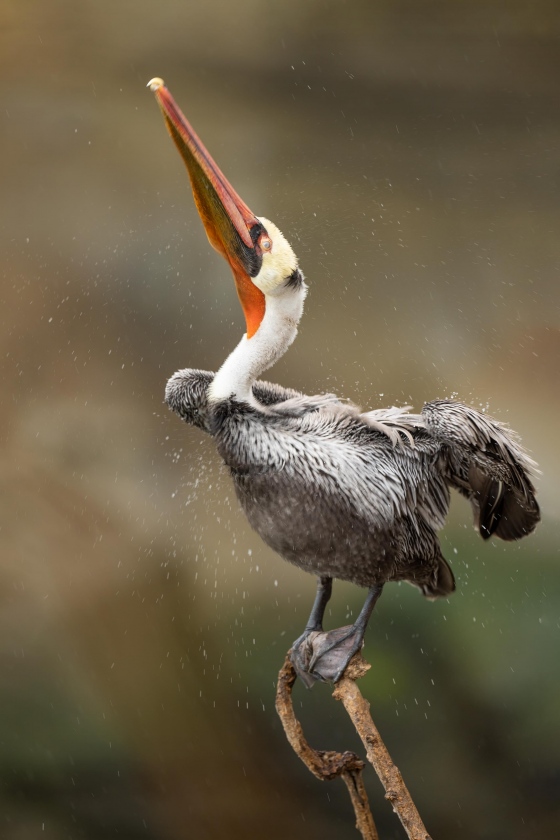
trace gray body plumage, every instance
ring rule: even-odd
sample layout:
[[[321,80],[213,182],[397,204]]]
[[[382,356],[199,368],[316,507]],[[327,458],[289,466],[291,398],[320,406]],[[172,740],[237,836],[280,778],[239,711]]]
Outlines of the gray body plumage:
[[[196,370],[181,370],[168,380],[165,401],[181,418],[211,434],[232,476],[238,498],[253,528],[279,556],[320,577],[334,577],[367,587],[404,579],[418,586],[427,597],[445,596],[454,590],[454,577],[442,554],[436,531],[443,526],[449,505],[449,488],[453,487],[471,500],[476,526],[485,539],[494,534],[508,541],[530,534],[540,519],[530,474],[535,465],[521,447],[514,432],[463,403],[440,399],[425,405],[420,416],[399,408],[362,413],[331,395],[311,397],[261,381],[252,385],[256,405],[229,399],[210,403],[207,392],[215,374]]]

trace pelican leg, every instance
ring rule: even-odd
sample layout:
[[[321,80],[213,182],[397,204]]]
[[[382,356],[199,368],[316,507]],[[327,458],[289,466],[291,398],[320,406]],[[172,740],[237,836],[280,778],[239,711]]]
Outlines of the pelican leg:
[[[326,607],[332,595],[332,578],[328,577],[318,577],[317,590],[315,599],[305,630],[307,634],[312,631],[317,630],[323,630],[322,624]]]
[[[299,677],[309,689],[314,683],[316,678],[312,677],[307,668],[314,649],[308,640],[312,633],[322,633],[324,613],[332,594],[332,577],[319,577],[317,583],[317,591],[312,609],[303,634],[292,644],[291,659]]]
[[[309,686],[313,680],[331,681],[335,683],[341,679],[348,664],[354,654],[363,646],[364,636],[370,617],[383,589],[383,584],[374,586],[370,589],[363,607],[359,615],[353,625],[335,629],[326,633],[318,632],[307,642],[307,647],[312,649],[312,655],[304,660],[306,675],[305,684]],[[300,670],[296,664],[298,675],[302,676]]]

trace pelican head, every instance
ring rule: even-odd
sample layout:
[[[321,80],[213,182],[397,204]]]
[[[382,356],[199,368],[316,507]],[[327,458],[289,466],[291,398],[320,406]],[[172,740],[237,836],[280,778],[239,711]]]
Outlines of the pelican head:
[[[255,216],[225,177],[175,102],[162,79],[154,78],[147,85],[154,92],[169,131],[187,167],[195,202],[210,243],[228,262],[232,270],[247,326],[247,338],[251,338],[257,331],[264,317],[267,296],[277,296],[290,287],[290,279],[298,275],[298,261],[291,247],[279,229],[269,220]]]

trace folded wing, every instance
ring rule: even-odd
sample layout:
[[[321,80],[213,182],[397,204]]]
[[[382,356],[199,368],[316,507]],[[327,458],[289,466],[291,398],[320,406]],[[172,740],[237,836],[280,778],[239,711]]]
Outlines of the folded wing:
[[[505,540],[517,540],[533,531],[540,519],[540,513],[531,476],[537,469],[536,464],[523,449],[516,434],[505,425],[464,404],[448,400],[438,400],[425,405],[422,413],[427,429],[441,445],[441,467],[447,481],[471,501],[475,518],[475,525],[483,538],[487,539],[494,534]]]

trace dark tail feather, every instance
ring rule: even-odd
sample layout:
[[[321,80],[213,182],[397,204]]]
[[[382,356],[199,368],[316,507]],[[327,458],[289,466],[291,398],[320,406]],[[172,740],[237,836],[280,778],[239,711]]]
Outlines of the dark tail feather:
[[[505,540],[517,540],[533,531],[540,519],[540,512],[533,493],[533,488],[523,475],[524,481],[508,484],[503,480],[488,476],[472,463],[469,472],[469,484],[474,492],[471,499],[475,515],[475,524],[484,540],[489,539],[493,534]]]
[[[435,571],[432,580],[421,585],[421,589],[424,596],[430,599],[434,599],[442,597],[446,597],[454,591],[456,587],[453,573],[449,565],[443,556],[440,556],[438,566]]]
[[[527,500],[521,498],[514,492],[505,495],[502,505],[502,512],[495,531],[496,535],[505,540],[517,540],[532,532],[540,520],[540,511],[534,496]]]

